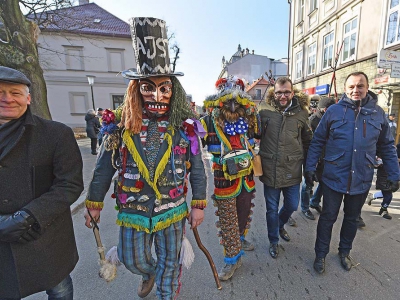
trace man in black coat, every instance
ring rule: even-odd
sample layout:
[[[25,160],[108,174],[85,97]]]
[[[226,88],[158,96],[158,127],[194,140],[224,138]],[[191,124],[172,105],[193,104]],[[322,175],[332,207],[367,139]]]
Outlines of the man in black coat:
[[[310,211],[310,207],[314,209],[319,213],[323,212],[320,204],[322,196],[322,188],[319,183],[313,193],[313,187],[309,186],[308,188],[304,181],[302,185],[301,196],[301,210],[305,217],[311,220],[315,220],[314,214]],[[311,128],[314,133],[322,117],[326,111],[329,106],[335,104],[334,98],[330,97],[318,97],[320,98],[317,104],[317,106],[313,113],[309,118]],[[316,173],[319,180],[321,180],[322,173],[323,169],[323,158],[324,154],[322,154],[318,162]]]
[[[31,97],[29,93],[30,81],[22,72],[6,67],[0,67],[0,240],[0,299],[20,299],[34,293],[46,290],[50,299],[73,300],[73,288],[70,273],[74,268],[78,259],[70,209],[70,205],[77,200],[83,190],[82,169],[82,158],[72,130],[64,124],[43,119],[32,114],[29,108]]]

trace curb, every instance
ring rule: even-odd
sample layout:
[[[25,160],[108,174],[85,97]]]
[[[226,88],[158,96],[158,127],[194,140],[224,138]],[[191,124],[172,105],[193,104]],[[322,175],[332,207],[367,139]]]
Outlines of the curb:
[[[86,193],[85,194],[80,196],[77,201],[72,204],[71,207],[71,214],[74,215],[78,213],[81,209],[85,207],[85,203]]]

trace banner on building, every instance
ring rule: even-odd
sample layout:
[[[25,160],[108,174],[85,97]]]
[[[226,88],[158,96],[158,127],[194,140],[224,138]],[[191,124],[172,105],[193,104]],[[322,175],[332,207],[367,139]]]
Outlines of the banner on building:
[[[326,84],[318,86],[315,88],[315,94],[321,95],[325,95],[329,93],[329,89],[330,85],[329,84]]]
[[[378,77],[374,79],[374,83],[376,84],[380,84],[389,82],[389,76],[381,76],[383,77]]]
[[[303,92],[308,95],[311,95],[315,94],[315,87],[310,87],[312,88],[307,88],[302,90],[302,92]]]

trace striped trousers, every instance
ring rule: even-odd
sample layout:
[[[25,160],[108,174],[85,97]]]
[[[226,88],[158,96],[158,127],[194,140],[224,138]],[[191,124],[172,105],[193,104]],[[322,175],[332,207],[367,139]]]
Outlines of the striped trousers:
[[[155,282],[157,286],[156,294],[159,299],[166,300],[173,299],[180,286],[180,276],[181,266],[179,263],[179,258],[182,242],[185,219],[170,225],[165,229],[149,234],[143,231],[138,231],[135,229],[127,227],[120,227],[118,251],[118,255],[120,260],[128,270],[135,274],[143,276],[143,280],[147,280],[155,275]],[[157,260],[154,259],[151,253],[153,242],[154,243]]]

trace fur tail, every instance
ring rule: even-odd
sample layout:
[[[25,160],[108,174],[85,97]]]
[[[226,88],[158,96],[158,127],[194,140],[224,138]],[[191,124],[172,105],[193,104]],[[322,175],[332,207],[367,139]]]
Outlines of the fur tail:
[[[190,268],[194,260],[195,255],[194,254],[193,249],[189,241],[186,236],[184,236],[182,242],[181,252],[180,255],[180,259],[179,263],[188,269]]]

